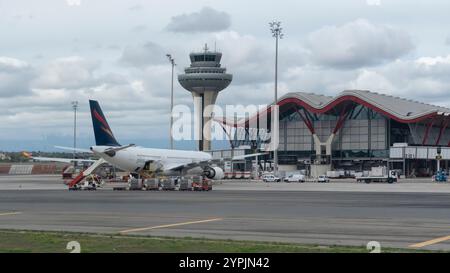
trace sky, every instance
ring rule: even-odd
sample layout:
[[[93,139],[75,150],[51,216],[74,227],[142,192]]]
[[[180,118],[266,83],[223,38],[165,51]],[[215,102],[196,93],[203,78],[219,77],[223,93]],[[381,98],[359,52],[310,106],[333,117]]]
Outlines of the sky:
[[[450,1],[389,0],[342,0],[338,1],[266,0],[195,0],[127,0],[66,0],[14,1],[0,0],[0,150],[9,151],[32,150],[54,150],[53,145],[72,145],[73,121],[72,101],[79,101],[77,129],[78,147],[87,147],[94,144],[93,132],[88,105],[89,98],[99,100],[115,135],[121,144],[134,143],[150,147],[168,148],[171,67],[165,55],[169,52],[175,58],[177,75],[189,65],[189,52],[201,50],[205,43],[223,53],[222,63],[233,76],[232,84],[219,95],[217,103],[221,105],[236,104],[267,104],[273,101],[275,40],[271,35],[268,23],[274,20],[281,21],[284,36],[279,45],[279,96],[291,92],[309,92],[334,96],[345,89],[364,89],[443,106],[450,107],[450,16]],[[175,81],[175,104],[183,104],[192,107],[192,96]],[[178,142],[175,147],[184,149],[193,148],[194,142]]]

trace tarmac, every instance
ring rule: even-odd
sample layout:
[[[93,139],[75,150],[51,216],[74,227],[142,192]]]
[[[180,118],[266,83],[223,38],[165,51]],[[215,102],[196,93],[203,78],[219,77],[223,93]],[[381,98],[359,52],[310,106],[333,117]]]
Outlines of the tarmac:
[[[323,184],[313,183],[288,183],[236,182],[224,181],[215,184],[212,192],[154,192],[101,190],[93,191],[68,191],[59,176],[0,176],[0,229],[22,229],[142,235],[289,242],[325,245],[349,245],[364,246],[370,241],[378,241],[382,247],[393,247],[427,249],[450,251],[450,184],[433,183],[428,180],[408,180],[395,184],[360,184],[349,181],[342,181]]]

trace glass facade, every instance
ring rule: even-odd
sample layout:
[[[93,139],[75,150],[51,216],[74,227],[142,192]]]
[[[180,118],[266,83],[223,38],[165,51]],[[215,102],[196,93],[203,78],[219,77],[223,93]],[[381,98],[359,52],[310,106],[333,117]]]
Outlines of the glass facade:
[[[408,137],[403,137],[407,139],[408,143],[418,145],[422,145],[424,138],[427,133],[427,129],[429,126],[428,133],[426,140],[425,145],[436,145],[447,146],[450,142],[450,131],[448,123],[446,127],[442,121],[437,121],[433,122],[432,126],[430,128],[430,121],[422,123],[416,123],[407,125],[409,130],[412,134],[408,134]]]
[[[366,158],[371,157],[380,158],[384,158],[388,156],[388,120],[383,116],[358,104],[348,115],[342,127],[335,136],[332,143],[332,154],[333,158]],[[296,153],[300,157],[307,158],[315,153],[313,138],[311,133],[300,115],[296,112],[284,118],[280,122],[280,142],[279,151],[283,154],[291,154]],[[339,119],[339,115],[325,114],[310,115],[306,112],[302,112],[312,122],[315,132],[321,141],[325,142],[334,130]]]
[[[382,159],[389,158],[389,148],[395,143],[406,143],[411,146],[432,145],[447,145],[450,141],[450,125],[443,127],[444,121],[428,119],[418,123],[401,123],[386,117],[362,105],[353,105],[350,109],[342,126],[335,135],[332,144],[332,160],[370,159]],[[292,111],[280,116],[279,131],[280,142],[278,148],[280,158],[285,158],[290,160],[294,157],[300,159],[310,159],[315,153],[314,140],[311,132],[302,118],[309,120],[321,142],[325,143],[336,127],[339,120],[339,114],[343,108],[333,110],[325,114],[315,114],[302,109]],[[260,147],[271,136],[265,136],[263,140],[251,136],[251,132],[242,128],[237,130],[235,135],[240,141],[234,141],[235,148],[241,145],[248,145],[253,148]]]
[[[313,144],[312,135],[307,127],[303,121],[298,120],[294,119],[290,121],[286,118],[280,122],[280,141],[279,145],[280,151],[311,151],[313,148]]]

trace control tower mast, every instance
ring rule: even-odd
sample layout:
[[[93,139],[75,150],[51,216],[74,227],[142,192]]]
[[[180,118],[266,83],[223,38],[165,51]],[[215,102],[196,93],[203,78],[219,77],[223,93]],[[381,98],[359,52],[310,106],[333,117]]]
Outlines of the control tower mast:
[[[211,150],[211,136],[211,126],[204,127],[211,119],[211,109],[210,105],[214,105],[216,101],[219,92],[225,89],[232,82],[232,75],[226,73],[226,68],[222,67],[220,63],[222,55],[220,52],[210,52],[206,44],[202,52],[190,53],[190,59],[191,63],[190,67],[185,68],[185,74],[180,74],[178,77],[180,84],[187,90],[193,94],[194,104],[195,124],[199,125],[196,129],[195,135],[199,137],[199,151],[206,151]]]

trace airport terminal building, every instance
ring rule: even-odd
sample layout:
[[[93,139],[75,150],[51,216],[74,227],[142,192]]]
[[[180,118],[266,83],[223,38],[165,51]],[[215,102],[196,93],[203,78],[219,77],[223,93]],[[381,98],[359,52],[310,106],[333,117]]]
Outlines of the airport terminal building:
[[[441,166],[447,169],[450,158],[450,128],[450,109],[392,96],[361,90],[346,90],[334,97],[308,93],[297,92],[287,94],[278,100],[279,110],[279,145],[278,152],[280,168],[297,169],[320,168],[323,172],[327,170],[348,170],[361,171],[369,169],[373,166],[387,165],[407,176],[430,176],[436,171],[437,147],[442,147],[442,157]],[[235,138],[229,142],[234,147],[250,147],[251,152],[262,148],[268,142],[251,136],[251,119],[262,117],[262,112],[254,116],[235,124]],[[230,122],[223,120],[221,126],[230,126]],[[268,125],[270,131],[270,115],[267,115]],[[272,154],[264,160],[271,160]],[[270,107],[264,111],[270,112]]]

